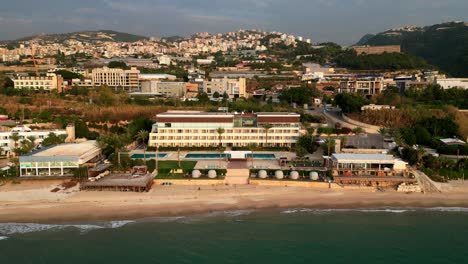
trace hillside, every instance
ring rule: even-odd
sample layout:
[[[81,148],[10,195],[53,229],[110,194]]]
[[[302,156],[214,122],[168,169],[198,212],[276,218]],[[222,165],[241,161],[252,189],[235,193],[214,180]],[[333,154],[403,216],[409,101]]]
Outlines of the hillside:
[[[125,33],[108,30],[101,30],[99,31],[84,31],[68,33],[60,34],[41,34],[27,37],[19,39],[13,41],[9,41],[10,43],[33,40],[33,39],[40,40],[48,42],[52,42],[61,43],[67,40],[76,40],[80,41],[93,43],[94,42],[109,41],[122,42],[133,42],[141,40],[147,39],[147,37]]]
[[[401,45],[402,51],[423,58],[431,64],[437,66],[443,71],[454,77],[468,77],[468,23],[462,22],[451,22],[424,27],[414,27],[408,26],[394,29],[379,33],[373,36],[367,35],[356,44],[363,45],[369,45],[373,46],[380,45]]]

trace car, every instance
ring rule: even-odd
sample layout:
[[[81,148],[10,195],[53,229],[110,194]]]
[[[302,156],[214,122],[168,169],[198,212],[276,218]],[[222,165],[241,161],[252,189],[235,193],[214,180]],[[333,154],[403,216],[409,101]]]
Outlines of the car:
[[[325,144],[326,142],[326,140],[322,139],[316,139],[316,141],[315,142],[319,144]]]

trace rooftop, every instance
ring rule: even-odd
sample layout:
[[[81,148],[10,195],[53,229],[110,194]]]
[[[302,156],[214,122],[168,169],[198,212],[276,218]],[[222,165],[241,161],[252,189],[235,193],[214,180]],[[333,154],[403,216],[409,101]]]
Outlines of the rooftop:
[[[364,161],[362,160],[369,161],[380,161],[378,162],[386,161],[386,162],[390,161],[394,161],[397,159],[392,156],[385,154],[351,154],[343,153],[335,154],[337,153],[333,154],[332,153],[332,157],[337,160],[341,162],[346,161]]]
[[[89,152],[95,151],[100,148],[96,145],[96,141],[85,141],[87,142],[79,143],[63,144],[50,147],[51,148],[45,148],[31,154],[30,156],[38,157],[53,156],[81,156]]]

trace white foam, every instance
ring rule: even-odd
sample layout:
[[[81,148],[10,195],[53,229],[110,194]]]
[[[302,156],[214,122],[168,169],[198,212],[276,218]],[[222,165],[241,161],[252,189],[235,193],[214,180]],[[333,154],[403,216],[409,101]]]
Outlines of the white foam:
[[[5,240],[9,238],[6,236],[0,236],[0,241],[3,240]]]
[[[468,212],[468,208],[462,207],[433,207],[435,208],[431,208],[425,209],[431,211],[449,212]]]
[[[105,227],[109,227],[113,229],[122,227],[128,224],[133,223],[136,221],[124,220],[126,221],[112,221]]]
[[[305,213],[309,213],[322,214],[326,213],[343,212],[353,212],[372,213],[402,213],[414,211],[413,209],[400,209],[386,208],[364,209],[314,209],[302,208],[298,208],[296,209],[290,209],[280,212],[283,214]]]
[[[10,223],[0,224],[0,235],[23,234],[37,232],[53,230],[62,230],[68,228],[74,228],[79,230],[81,234],[86,233],[92,230],[108,228],[112,229],[119,228],[135,221],[113,221],[108,223],[102,224],[94,224],[72,225],[62,225],[46,224],[24,223]]]

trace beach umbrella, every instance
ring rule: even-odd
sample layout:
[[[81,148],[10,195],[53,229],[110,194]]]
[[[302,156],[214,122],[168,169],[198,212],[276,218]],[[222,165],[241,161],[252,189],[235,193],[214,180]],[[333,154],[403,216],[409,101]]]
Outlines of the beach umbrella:
[[[198,170],[193,170],[192,173],[192,178],[200,178],[201,176],[201,172]]]
[[[267,172],[264,170],[260,170],[258,173],[258,177],[262,179],[264,179],[268,178]]]
[[[217,172],[214,170],[209,170],[208,173],[208,177],[211,179],[213,179],[217,177]]]
[[[316,181],[319,179],[319,176],[317,172],[310,172],[309,175],[311,180]]]
[[[290,175],[290,179],[294,180],[298,180],[299,178],[299,173],[296,171],[291,171]]]
[[[283,171],[279,170],[278,169],[275,173],[275,178],[281,180],[279,179],[283,179],[284,178],[284,174]]]

